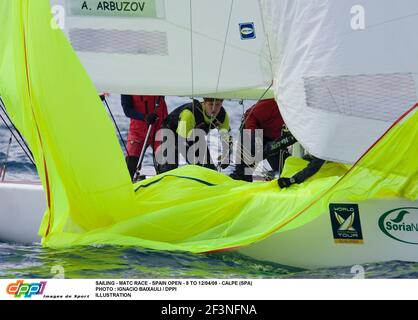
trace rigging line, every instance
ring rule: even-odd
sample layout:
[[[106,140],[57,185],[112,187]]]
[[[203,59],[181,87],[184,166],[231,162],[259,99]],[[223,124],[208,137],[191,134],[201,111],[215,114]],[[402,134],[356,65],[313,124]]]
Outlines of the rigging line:
[[[408,19],[413,17],[418,16],[418,12],[417,12],[407,15],[395,18],[380,22],[375,24],[367,25],[367,29],[369,29],[382,26],[388,24]],[[350,31],[339,34],[336,36],[345,36],[353,34],[355,32],[359,32],[359,30],[350,30]]]
[[[121,140],[127,155],[129,156],[129,151],[128,153],[127,147],[120,130],[118,125],[116,121],[108,103],[105,96],[104,97],[103,95],[102,100],[106,106],[113,121],[117,131]]]
[[[233,8],[234,0],[232,0],[231,3],[229,15],[228,19],[227,28],[225,35],[223,46],[221,60],[218,75],[216,87],[215,91],[215,95],[217,95],[219,88],[219,86],[221,74],[223,67],[223,63],[226,49],[226,45],[228,37],[230,27],[232,12]]]
[[[231,2],[228,19],[227,26],[227,28],[224,39],[222,52],[218,75],[217,80],[215,91],[215,96],[217,96],[219,89],[220,80],[221,74],[223,67],[223,63],[225,55],[226,47],[230,26],[233,8],[234,2],[234,0],[231,0]],[[209,120],[209,128],[212,128],[213,123],[217,117],[211,116],[210,115]],[[213,105],[212,107],[215,105],[216,99],[213,101]]]
[[[255,163],[252,165],[248,163],[251,163],[254,159],[255,161],[254,157],[248,149],[243,147],[240,143],[237,148],[237,152],[240,152],[242,157],[242,161],[246,164],[247,164],[247,168],[249,168],[254,174],[257,170],[257,166],[261,165],[261,175],[266,178],[270,178],[269,170],[264,166],[263,161],[257,162],[259,163]],[[234,163],[230,164],[233,166],[237,166],[239,164]],[[227,137],[221,137],[221,139],[225,139]],[[221,141],[226,142],[226,139]]]
[[[192,0],[189,0],[189,11],[190,31],[190,47],[191,53],[190,51],[191,65],[191,88],[192,98],[191,96],[192,102],[192,113],[195,114],[195,108],[194,81],[194,57],[193,53],[194,49],[193,44],[193,11]],[[205,113],[204,108],[203,106],[202,109],[203,113]],[[204,162],[206,162],[206,158],[205,157]]]
[[[238,151],[238,148],[237,151],[241,153],[243,160],[247,163],[252,162],[249,160],[253,159],[253,157],[250,151],[242,146],[240,146]],[[267,172],[270,170],[268,170],[261,161],[261,166],[263,171],[262,173],[262,176],[263,174],[266,178],[268,175],[269,174],[264,174],[263,172]],[[222,142],[226,143],[228,141],[224,140],[228,137],[220,135],[221,140],[221,144]],[[255,168],[254,166],[253,172],[255,172]],[[240,130],[241,134],[242,136],[242,130]],[[263,97],[265,93],[264,93],[261,98]],[[245,118],[244,122],[246,120]],[[267,91],[269,90],[268,88]]]
[[[270,84],[260,97],[257,101],[256,104],[261,101],[268,91],[269,91],[273,84],[273,82],[272,80]],[[245,123],[248,118],[252,113],[254,110],[253,108],[246,117],[245,115],[245,117],[242,122],[240,126],[239,131],[241,131],[242,130]]]
[[[241,134],[242,135],[243,128],[248,118],[252,113],[254,110],[253,108],[244,118],[240,126],[239,131]],[[270,84],[257,101],[256,104],[263,99],[263,98],[273,85],[273,79]],[[238,151],[241,152],[241,153],[244,159],[246,158],[248,159],[248,151],[241,147],[241,150]],[[262,169],[266,171],[269,171],[263,166],[265,165],[262,165]],[[245,154],[246,152],[247,154]]]
[[[189,16],[190,36],[190,53],[191,73],[191,97],[192,103],[191,101],[192,107],[192,113],[195,114],[195,108],[194,89],[194,73],[193,44],[193,22],[192,15],[193,15],[192,11],[193,9],[192,4],[192,0],[189,0]],[[187,131],[185,135],[188,135]]]
[[[237,152],[240,152],[242,156],[242,161],[243,159],[244,163],[251,163],[254,158],[254,157],[248,149],[243,147],[243,146],[238,145],[240,146],[237,148]],[[251,165],[247,165],[253,172],[253,174],[256,170],[256,168],[261,162],[262,175],[266,177],[269,175],[266,172],[270,171],[264,166],[263,161],[262,161],[260,162],[252,168]],[[221,139],[225,139],[227,137],[222,137],[221,135]],[[226,142],[226,140],[221,140],[224,142]],[[237,166],[235,165],[238,165],[234,163],[233,165]]]
[[[7,165],[9,157],[10,149],[12,142],[13,134],[12,134],[9,139],[9,141],[6,153],[4,162],[2,167],[0,167],[0,176],[1,182],[3,182],[5,181],[5,177],[7,169]]]
[[[190,43],[191,57],[190,55],[191,61],[191,84],[192,102],[192,109],[194,114],[194,68],[193,49],[193,29],[192,10],[192,0],[189,0],[189,11],[190,31]]]
[[[26,155],[32,164],[36,167],[36,166],[34,161],[28,153],[14,133],[12,129],[7,123],[3,116],[0,113],[0,117],[1,119],[4,123],[7,129],[8,129],[15,139]]]
[[[215,97],[218,93],[221,74],[223,67],[223,63],[225,55],[226,47],[230,26],[233,8],[234,2],[234,0],[231,0],[231,4],[230,7],[228,20],[227,25],[227,29],[225,35],[222,52],[218,75],[217,80],[215,91]],[[210,117],[210,122],[209,127],[212,127],[213,121],[214,121],[216,117]],[[216,100],[215,99],[213,103],[214,105]]]
[[[261,15],[261,19],[265,35],[266,35],[266,40],[269,54],[270,62],[269,60],[271,76],[273,79],[273,56],[271,47],[271,43],[270,36],[271,32],[268,32],[266,28],[266,25],[264,17],[264,11],[260,1],[258,2],[259,6]]]
[[[253,172],[254,173],[255,172],[257,167],[261,164],[262,175],[267,176],[264,172],[268,172],[269,170],[264,166],[263,161],[264,159],[258,163],[251,164],[251,162],[255,160],[254,158],[249,152],[246,148],[241,147],[240,150],[237,149],[238,152],[242,152],[242,160],[244,164],[247,164],[247,167],[251,169]],[[235,166],[239,165],[235,163],[234,163]]]
[[[5,105],[0,95],[0,108],[3,112],[5,116],[6,116],[9,122],[13,127],[13,128],[16,132],[25,146],[27,150],[31,156],[30,158],[34,159],[34,157],[26,141],[23,137],[20,132],[13,123],[13,122],[10,118],[6,110]],[[18,141],[19,141],[16,137],[14,138]],[[22,149],[24,148],[21,145]]]

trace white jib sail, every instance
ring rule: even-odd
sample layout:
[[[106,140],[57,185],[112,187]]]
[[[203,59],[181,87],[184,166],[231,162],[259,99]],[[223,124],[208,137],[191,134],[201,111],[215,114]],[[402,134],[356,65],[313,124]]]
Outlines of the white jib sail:
[[[261,16],[260,6],[257,0],[177,0],[173,1],[155,0],[136,1],[64,0],[51,0],[56,16],[60,11],[64,13],[61,24],[73,46],[97,87],[98,91],[133,94],[195,95],[199,96],[212,95],[258,99],[271,82],[272,76]]]
[[[418,0],[315,0],[260,0],[267,34],[271,50],[274,74],[274,91],[283,116],[291,131],[308,151],[319,158],[349,163],[355,162],[390,126],[400,116],[417,102],[418,82],[418,44],[416,32],[418,21]]]

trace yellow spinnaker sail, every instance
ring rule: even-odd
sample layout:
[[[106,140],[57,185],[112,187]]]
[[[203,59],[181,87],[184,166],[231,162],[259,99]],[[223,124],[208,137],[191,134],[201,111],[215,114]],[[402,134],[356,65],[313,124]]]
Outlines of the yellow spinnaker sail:
[[[350,170],[341,165],[333,163],[325,165],[315,177],[302,184],[283,190],[278,189],[276,181],[251,184],[232,180],[224,175],[199,167],[187,166],[132,186],[113,127],[88,76],[61,30],[54,28],[48,0],[1,0],[0,7],[0,93],[15,124],[27,140],[35,156],[38,172],[46,192],[48,208],[40,229],[44,245],[54,247],[96,244],[134,245],[165,250],[182,250],[201,252],[245,245],[264,238],[274,232],[296,228],[310,221],[326,210],[329,201],[347,200],[359,201],[371,198],[404,197],[415,201],[418,196],[417,164],[418,146],[418,114],[416,106],[401,120]],[[300,169],[304,164],[300,159],[289,159],[285,175]]]

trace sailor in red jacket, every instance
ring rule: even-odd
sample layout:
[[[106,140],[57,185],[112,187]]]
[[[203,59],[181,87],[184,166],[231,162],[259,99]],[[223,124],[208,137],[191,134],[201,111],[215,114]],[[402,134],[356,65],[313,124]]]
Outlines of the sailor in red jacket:
[[[128,169],[132,178],[134,176],[141,152],[145,142],[145,140],[149,125],[152,125],[151,133],[147,142],[146,143],[146,147],[152,144],[152,146],[154,153],[154,160],[156,151],[161,142],[155,140],[155,135],[161,127],[162,123],[166,118],[168,114],[167,107],[163,96],[152,96],[130,95],[121,95],[121,102],[125,115],[131,119],[128,135],[128,142],[127,149],[128,153],[126,159]],[[155,165],[156,169],[159,167]]]
[[[266,100],[261,100],[245,112],[242,127],[243,129],[247,129],[247,131],[241,134],[246,134],[250,129],[251,139],[251,151],[242,151],[249,153],[254,157],[255,149],[255,129],[263,129],[263,147],[268,143],[280,138],[282,129],[284,122],[279,110],[278,106],[274,99],[268,99]],[[255,164],[246,163],[245,154],[241,154],[241,164],[237,164],[234,171],[230,176],[234,179],[252,182],[252,175],[248,173],[245,169],[251,166],[255,166]],[[271,157],[267,157],[268,162],[274,171],[279,171],[279,155],[275,155]]]

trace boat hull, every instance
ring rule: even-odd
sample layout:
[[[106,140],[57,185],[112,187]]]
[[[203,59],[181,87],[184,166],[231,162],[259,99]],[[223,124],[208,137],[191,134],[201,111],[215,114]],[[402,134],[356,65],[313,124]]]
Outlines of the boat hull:
[[[394,230],[395,224],[391,221],[397,218],[404,208],[409,212],[396,226],[418,225],[418,201],[413,202],[400,199],[380,200],[369,200],[357,203],[345,202],[343,206],[347,208],[358,206],[358,212],[354,218],[359,220],[354,227],[356,229],[361,228],[362,239],[356,239],[355,233],[350,231],[338,233],[339,225],[331,206],[329,212],[325,212],[309,223],[299,228],[275,234],[261,241],[240,249],[240,252],[259,260],[273,261],[286,265],[308,268],[338,266],[344,266],[367,263],[398,260],[407,261],[418,261],[418,231]],[[392,230],[387,230],[389,222],[392,226]],[[354,234],[354,239],[348,238]]]
[[[418,226],[418,201],[413,202],[401,199],[381,200],[367,200],[359,203],[348,202],[331,204],[329,212],[325,212],[310,222],[298,228],[274,234],[261,241],[245,247],[238,249],[239,252],[259,260],[269,261],[296,267],[309,268],[353,265],[367,263],[397,260],[410,261],[418,261],[418,230],[407,231],[409,225]],[[0,183],[0,241],[26,243],[41,241],[37,233],[45,208],[45,198],[41,185],[32,184]],[[341,208],[353,211],[351,216],[344,216],[344,212],[340,212]],[[395,229],[396,224],[400,230],[404,226],[404,231]],[[392,225],[392,230],[387,230],[388,225]]]
[[[0,241],[11,242],[24,243],[39,242],[40,238],[37,233],[45,210],[45,197],[41,184],[30,184],[22,183],[8,182],[6,183],[0,183]]]

